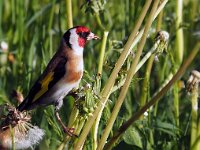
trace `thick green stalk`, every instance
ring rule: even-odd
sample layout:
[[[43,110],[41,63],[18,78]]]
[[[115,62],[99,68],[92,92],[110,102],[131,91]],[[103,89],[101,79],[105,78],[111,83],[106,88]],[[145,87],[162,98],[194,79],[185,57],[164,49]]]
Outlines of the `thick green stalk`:
[[[195,86],[193,90],[192,91],[192,96],[191,101],[192,105],[192,109],[191,116],[192,114],[191,127],[191,138],[190,145],[191,149],[194,149],[193,150],[197,148],[197,147],[193,145],[195,144],[196,145],[195,143],[198,137],[197,138],[198,132],[198,120],[197,122],[198,118],[198,85],[193,85]],[[191,148],[193,147],[194,146],[194,147],[195,148]]]
[[[141,100],[139,101],[142,103],[140,103],[142,107],[146,102],[147,96],[147,91],[148,93],[147,89],[149,84],[148,83],[149,80],[152,67],[155,55],[156,54],[152,55],[151,56],[149,60],[148,59],[147,67],[145,75],[145,77],[142,88]],[[156,26],[156,32],[159,32],[161,30],[162,20],[163,15],[163,11],[162,10],[158,17],[158,20]]]
[[[146,40],[148,32],[152,24],[154,15],[157,9],[158,3],[159,5],[159,0],[155,0],[154,4],[153,5],[152,9],[148,18],[147,23],[146,21],[144,32],[141,40],[138,46],[138,48],[132,64],[130,69],[128,72],[126,79],[119,96],[113,109],[113,111],[109,120],[107,124],[106,128],[103,133],[103,135],[99,143],[98,150],[102,150],[105,144],[109,134],[115,121],[120,109],[122,104],[124,101],[127,92],[133,77],[137,68],[136,68],[144,47]],[[141,63],[142,65],[144,61],[142,61]],[[150,58],[150,55],[146,55],[149,56]],[[140,69],[140,66],[139,67]]]
[[[174,65],[175,65],[175,69],[177,69],[182,62],[183,58],[184,49],[183,28],[181,27],[182,19],[183,0],[177,0],[176,7],[176,31],[177,29],[176,36],[176,61]],[[179,90],[178,83],[176,83],[174,87],[174,103],[175,115],[176,125],[179,126]]]
[[[139,29],[148,9],[146,4],[145,3],[145,7],[144,7],[140,16],[136,22],[136,24],[127,42],[124,47],[124,49],[122,53],[117,61],[113,70],[108,80],[108,81],[104,87],[102,92],[101,93],[99,102],[97,107],[93,114],[94,115],[90,117],[86,123],[82,133],[78,141],[75,146],[75,149],[80,149],[82,146],[89,132],[91,127],[99,113],[102,108],[103,107],[104,107],[107,101],[116,78],[121,67],[125,61],[132,48],[132,43],[134,42],[136,34],[137,34],[138,30]],[[162,2],[157,10],[155,15],[154,18],[155,19],[160,12],[164,7],[168,1],[169,0],[166,0]],[[147,2],[149,2],[148,0]]]
[[[100,53],[98,68],[97,77],[97,82],[99,83],[97,89],[98,87],[99,92],[101,88],[101,78],[103,66],[104,57],[105,53],[106,46],[108,34],[109,33],[108,31],[104,31],[102,42]],[[98,131],[99,123],[103,110],[103,108],[102,108],[99,113],[97,117],[93,126],[93,149],[96,150],[97,146],[97,139]]]
[[[106,145],[105,149],[110,149],[112,146],[125,131],[137,120],[138,120],[143,113],[161,99],[161,98],[171,87],[184,73],[195,57],[199,51],[200,49],[200,42],[198,42],[193,49],[188,57],[176,73],[173,77],[158,93],[154,96],[153,96],[151,100],[147,103],[138,111],[127,121],[121,126],[111,139]]]
[[[198,120],[198,127],[197,140],[197,149],[199,150],[200,148],[200,117]]]
[[[73,26],[73,22],[72,9],[72,0],[66,0],[66,12],[67,16],[66,14],[67,18],[67,28],[72,28]]]
[[[178,82],[176,82],[174,86],[173,92],[174,96],[174,108],[175,118],[176,126],[179,127],[179,91]]]
[[[183,0],[177,0],[176,3],[176,32],[177,30],[176,35],[176,55],[177,61],[180,65],[182,63],[184,50],[184,41],[183,36],[184,38],[183,32],[183,28],[181,27],[182,21],[182,16],[183,4]]]
[[[100,52],[99,62],[98,67],[98,75],[100,75],[101,77],[102,72],[104,57],[105,53],[106,45],[108,34],[109,32],[108,31],[104,31],[102,42]]]
[[[68,123],[68,127],[72,127],[79,113],[79,110],[78,110],[76,105],[75,102],[74,102],[71,114],[70,115],[69,122]]]
[[[143,82],[142,91],[140,102],[140,107],[144,106],[146,102],[148,93],[149,82],[150,76],[151,71],[154,60],[155,55],[152,55],[149,59],[147,65],[146,71],[145,73],[145,77]]]

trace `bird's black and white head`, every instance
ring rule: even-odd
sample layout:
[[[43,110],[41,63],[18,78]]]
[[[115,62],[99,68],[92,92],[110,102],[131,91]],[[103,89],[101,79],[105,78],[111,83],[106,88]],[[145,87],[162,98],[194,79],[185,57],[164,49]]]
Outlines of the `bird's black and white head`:
[[[74,27],[70,29],[65,33],[63,37],[65,42],[67,45],[69,47],[75,51],[80,52],[78,51],[83,51],[83,49],[87,41],[95,39],[94,40],[99,39],[100,38],[93,33],[86,27],[82,26],[77,26],[75,27]]]

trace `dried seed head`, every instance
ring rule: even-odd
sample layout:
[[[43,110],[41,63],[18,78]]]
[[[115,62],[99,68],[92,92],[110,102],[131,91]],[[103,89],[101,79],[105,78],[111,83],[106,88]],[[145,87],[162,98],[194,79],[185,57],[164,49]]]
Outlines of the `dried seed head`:
[[[197,88],[200,81],[200,72],[196,71],[198,70],[193,70],[191,73],[191,74],[187,82],[187,84],[186,88],[187,92],[190,92],[196,88]]]
[[[156,36],[155,38],[156,42],[155,45],[157,45],[157,48],[155,52],[157,57],[158,56],[162,53],[163,53],[163,51],[167,49],[168,42],[169,38],[169,33],[165,31],[159,31]]]
[[[13,141],[12,140],[14,139],[15,148],[18,149],[26,149],[31,147],[39,143],[43,137],[44,135],[44,131],[36,126],[32,126],[32,125],[26,122],[25,124],[24,122],[19,124],[13,128],[12,127],[13,131],[8,128],[5,130],[0,130],[0,147],[11,149],[13,147],[12,144]],[[12,135],[13,134],[15,135]]]
[[[165,31],[159,31],[156,36],[155,39],[157,40],[161,40],[163,42],[167,42],[169,39],[169,33]]]
[[[190,73],[198,79],[198,83],[200,80],[200,72],[196,70],[194,70]]]
[[[44,131],[36,126],[34,126],[28,122],[31,118],[30,117],[27,113],[17,111],[15,107],[10,106],[8,109],[9,112],[7,116],[4,120],[0,127],[0,147],[11,149],[13,147],[12,143],[14,142],[16,150],[17,149],[26,149],[33,146],[34,145],[38,144],[44,135]]]

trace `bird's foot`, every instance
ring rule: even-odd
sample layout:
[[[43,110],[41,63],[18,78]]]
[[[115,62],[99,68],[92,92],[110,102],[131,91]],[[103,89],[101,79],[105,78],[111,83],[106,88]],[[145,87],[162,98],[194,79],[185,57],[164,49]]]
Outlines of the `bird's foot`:
[[[69,128],[65,126],[61,119],[57,110],[55,112],[56,117],[58,121],[62,127],[65,133],[69,135],[70,137],[74,137],[72,136],[77,137],[78,137],[75,133],[74,135],[75,128]]]

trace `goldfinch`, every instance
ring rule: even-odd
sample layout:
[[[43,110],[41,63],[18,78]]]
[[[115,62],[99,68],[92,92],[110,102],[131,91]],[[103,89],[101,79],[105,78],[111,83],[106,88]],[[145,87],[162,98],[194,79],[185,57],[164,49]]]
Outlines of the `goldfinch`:
[[[55,105],[55,110],[56,116],[58,120],[61,124],[65,132],[72,136],[72,129],[65,127],[60,118],[58,112],[63,103],[63,98],[74,88],[78,86],[83,74],[84,65],[83,60],[83,50],[85,45],[88,40],[98,39],[98,36],[91,32],[87,27],[81,26],[76,26],[66,31],[62,38],[59,48],[50,61],[42,74],[35,83],[31,89],[28,95],[24,100],[17,108],[20,111],[31,110],[38,106]]]

